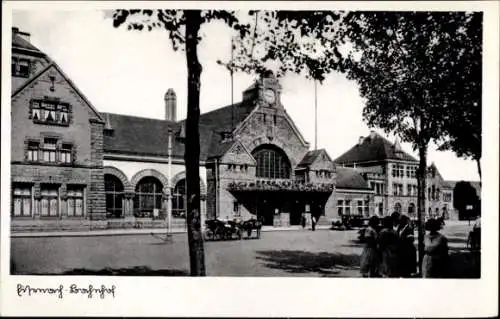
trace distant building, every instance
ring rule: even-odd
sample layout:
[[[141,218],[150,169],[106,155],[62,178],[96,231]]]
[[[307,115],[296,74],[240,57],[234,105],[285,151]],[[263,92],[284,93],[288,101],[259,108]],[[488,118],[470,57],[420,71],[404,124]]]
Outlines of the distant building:
[[[374,199],[369,210],[378,216],[386,216],[396,212],[406,214],[413,218],[417,217],[417,178],[418,160],[404,151],[397,139],[393,143],[372,130],[369,136],[361,137],[356,145],[334,160],[338,167],[349,167],[354,168],[364,176],[374,193]],[[427,182],[425,218],[433,217],[458,218],[453,209],[453,189],[444,181],[435,165],[431,164],[427,170]]]

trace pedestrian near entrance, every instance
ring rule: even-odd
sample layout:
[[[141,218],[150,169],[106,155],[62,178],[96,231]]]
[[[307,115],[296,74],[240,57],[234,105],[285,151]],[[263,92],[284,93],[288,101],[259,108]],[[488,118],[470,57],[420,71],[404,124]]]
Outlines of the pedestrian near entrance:
[[[397,249],[398,258],[399,276],[407,278],[407,277],[411,277],[412,274],[416,272],[416,250],[414,244],[414,230],[410,223],[409,217],[405,215],[401,215],[398,230],[398,251]]]
[[[383,227],[379,235],[379,246],[381,258],[380,270],[380,274],[384,277],[398,277],[398,257],[397,253],[398,243],[398,237],[396,233],[393,228],[393,219],[388,216],[383,219]]]
[[[365,243],[361,257],[360,271],[363,277],[379,277],[379,268],[380,258],[378,248],[378,231],[379,219],[377,216],[373,216],[369,219],[368,226],[365,230],[364,239],[365,237]]]
[[[315,215],[311,213],[311,217],[312,231],[315,231],[316,225],[316,216],[313,216]]]
[[[446,275],[448,263],[448,241],[446,237],[438,232],[442,227],[437,219],[429,219],[426,224],[426,229],[428,233],[425,238],[424,243],[425,246],[424,251],[425,254],[423,259],[422,268],[422,274],[424,278],[444,278]]]
[[[306,227],[306,217],[304,212],[301,216],[301,225],[303,229]]]

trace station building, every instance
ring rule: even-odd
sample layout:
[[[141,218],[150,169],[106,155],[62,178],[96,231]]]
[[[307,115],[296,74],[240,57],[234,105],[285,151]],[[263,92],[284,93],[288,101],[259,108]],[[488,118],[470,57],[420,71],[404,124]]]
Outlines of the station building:
[[[12,46],[11,145],[11,227],[12,231],[47,230],[80,230],[141,227],[166,227],[168,211],[172,211],[172,227],[185,227],[185,212],[184,120],[178,120],[176,94],[170,88],[165,95],[165,119],[155,119],[99,112],[53,60],[29,42],[29,34],[13,28]],[[260,216],[267,226],[281,227],[299,225],[301,214],[318,216],[320,224],[329,224],[341,214],[383,215],[395,210],[414,215],[416,202],[414,169],[418,162],[375,132],[334,161],[325,149],[312,150],[281,102],[281,84],[271,73],[257,79],[243,93],[239,102],[200,115],[200,179],[202,220],[218,217],[247,219]],[[428,207],[434,213],[445,211],[441,197],[447,190],[436,172],[436,202]]]

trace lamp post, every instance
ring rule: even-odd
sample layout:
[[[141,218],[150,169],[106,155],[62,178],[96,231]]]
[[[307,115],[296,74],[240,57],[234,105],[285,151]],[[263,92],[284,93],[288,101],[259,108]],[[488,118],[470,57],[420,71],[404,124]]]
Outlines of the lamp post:
[[[168,133],[168,188],[167,211],[167,235],[172,235],[172,194],[173,190],[172,183],[172,130],[169,126]]]

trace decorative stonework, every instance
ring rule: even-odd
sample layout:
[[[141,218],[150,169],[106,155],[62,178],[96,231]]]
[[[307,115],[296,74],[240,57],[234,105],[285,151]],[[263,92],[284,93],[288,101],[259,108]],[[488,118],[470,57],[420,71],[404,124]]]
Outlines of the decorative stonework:
[[[154,169],[144,169],[137,173],[131,178],[131,182],[130,183],[134,191],[137,185],[137,184],[141,179],[145,177],[150,176],[157,178],[162,184],[164,188],[169,186],[168,179],[161,173]]]
[[[106,175],[108,174],[116,177],[120,180],[123,185],[125,192],[130,191],[128,192],[132,192],[135,190],[134,189],[126,176],[122,171],[117,168],[110,166],[105,166],[104,168],[103,166],[104,174]]]

